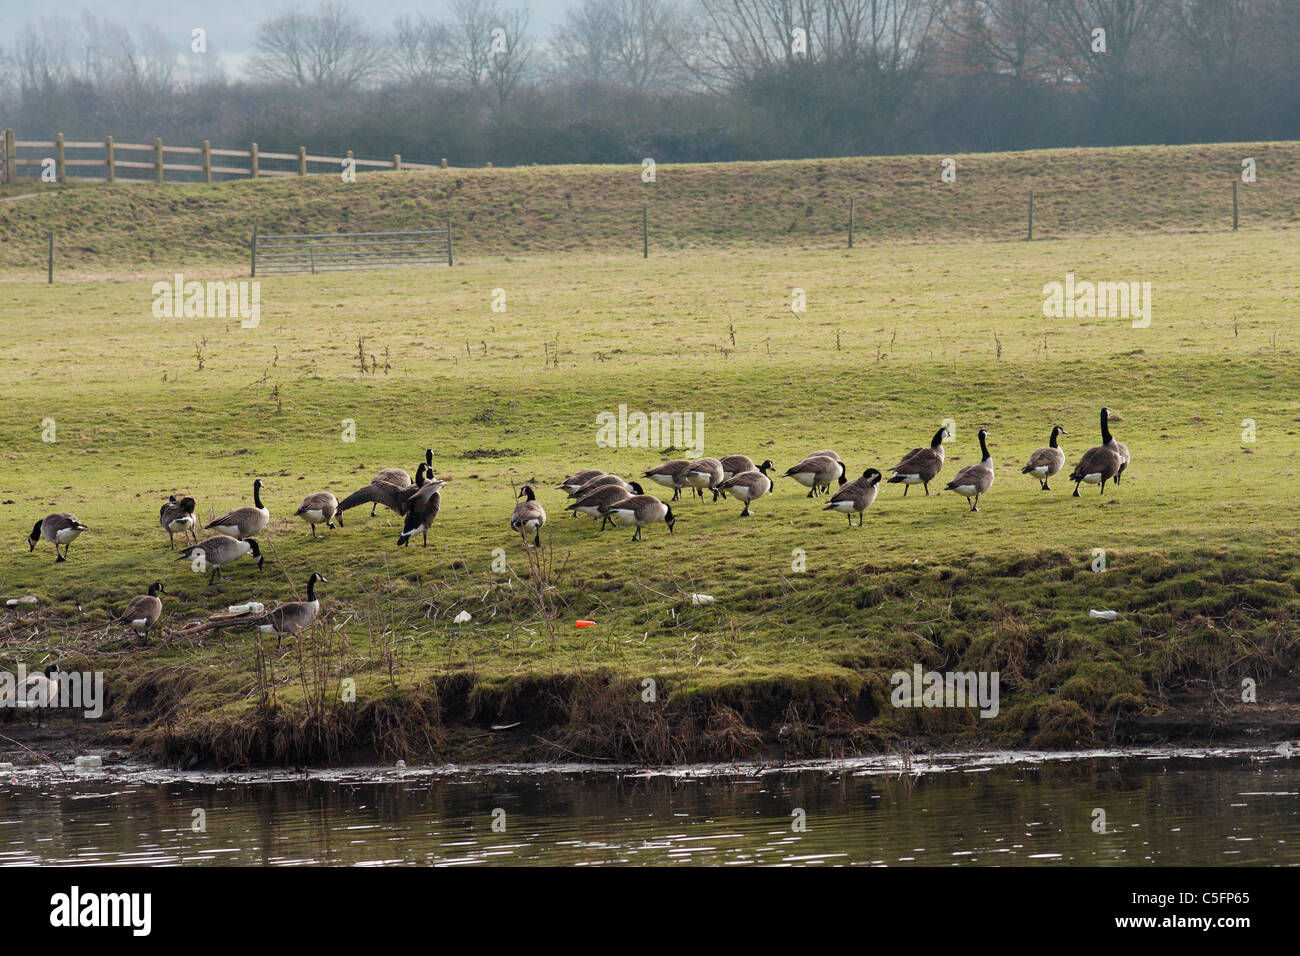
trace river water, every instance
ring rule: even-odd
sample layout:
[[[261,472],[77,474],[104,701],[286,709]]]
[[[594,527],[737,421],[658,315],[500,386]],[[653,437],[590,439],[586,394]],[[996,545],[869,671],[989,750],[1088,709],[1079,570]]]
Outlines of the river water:
[[[1013,753],[885,757],[772,766],[701,766],[662,771],[584,766],[375,768],[299,773],[216,774],[123,767],[83,770],[45,766],[0,768],[0,864],[311,864],[578,865],[623,864],[974,866],[986,865],[1300,865],[1300,758],[1265,749],[1155,750],[1069,754]]]

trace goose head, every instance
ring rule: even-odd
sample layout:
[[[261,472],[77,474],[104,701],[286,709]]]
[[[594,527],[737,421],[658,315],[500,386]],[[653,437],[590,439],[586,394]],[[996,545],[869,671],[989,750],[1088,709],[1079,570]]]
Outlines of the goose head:
[[[882,473],[878,470],[874,468],[867,468],[864,472],[862,477],[871,485],[878,484],[882,479]]]
[[[665,517],[664,519],[670,533],[672,534],[676,519],[670,506],[667,506]]]
[[[259,571],[263,568],[264,558],[257,543],[252,537],[244,540],[250,546],[250,553],[257,558],[257,564]]]
[[[28,536],[29,552],[33,550],[40,538],[40,534],[42,522],[38,520],[33,527],[31,534]]]
[[[530,501],[535,501],[535,494],[530,485],[525,485],[517,496],[517,499],[525,497]]]
[[[771,460],[767,458],[762,464],[758,466],[758,470],[764,474],[769,470],[774,470],[775,466]]]
[[[636,481],[631,481],[629,484],[634,495],[640,495],[645,493],[643,487]]]
[[[838,481],[839,486],[843,486],[846,482],[846,467],[842,460],[839,464],[840,471]]]
[[[163,585],[160,581],[156,581],[149,586],[148,591],[149,596],[155,596],[160,593],[166,593]]]
[[[431,448],[427,448],[425,454],[425,463],[429,470],[432,471],[433,453]]]

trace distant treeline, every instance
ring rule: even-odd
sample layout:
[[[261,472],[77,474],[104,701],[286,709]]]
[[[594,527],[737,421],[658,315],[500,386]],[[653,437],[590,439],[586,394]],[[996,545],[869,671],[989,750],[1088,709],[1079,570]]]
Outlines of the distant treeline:
[[[175,39],[86,16],[78,23],[44,15],[0,47],[0,126],[13,126],[22,138],[103,139],[234,145],[256,141],[264,149],[388,156],[461,165],[700,161],[1300,138],[1300,0],[576,0],[562,26],[544,39],[530,29],[527,8],[507,9],[497,0],[451,0],[441,18],[407,17],[383,23],[336,3],[269,18],[258,27],[255,53],[234,69],[220,60],[221,36],[194,36],[181,51]]]

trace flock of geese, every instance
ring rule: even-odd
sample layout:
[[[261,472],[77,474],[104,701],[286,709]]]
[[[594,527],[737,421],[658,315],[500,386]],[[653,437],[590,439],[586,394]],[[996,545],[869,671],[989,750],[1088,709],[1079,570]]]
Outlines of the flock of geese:
[[[370,503],[372,517],[380,504],[404,520],[397,544],[406,547],[417,534],[427,548],[427,535],[439,513],[445,481],[435,478],[431,448],[413,476],[401,468],[383,468],[369,483],[339,502],[329,491],[308,494],[294,514],[308,525],[312,538],[319,538],[317,526],[342,527],[344,512]],[[203,526],[212,535],[199,540],[194,497],[172,493],[160,508],[159,521],[174,551],[177,533],[185,543],[177,560],[189,560],[192,571],[209,574],[209,586],[223,576],[223,568],[249,555],[261,570],[265,560],[255,537],[268,527],[271,514],[260,498],[264,485],[260,478],[253,482],[253,505],[233,509]],[[565,511],[601,520],[601,531],[609,524],[634,527],[633,541],[642,540],[644,528],[662,521],[672,533],[676,520],[671,503],[646,492],[639,482],[591,468],[569,476],[559,486],[572,502]],[[740,517],[752,515],[751,504],[773,492],[772,460],[757,465],[746,455],[719,458],[677,459],[647,470],[641,477],[673,490],[671,501],[680,501],[683,490],[700,499],[732,496],[744,504]],[[823,510],[845,514],[851,527],[875,501],[884,475],[871,467],[849,482],[845,463],[834,450],[825,449],[813,452],[783,474],[809,489],[808,498],[831,495]],[[1103,496],[1107,482],[1118,484],[1130,461],[1127,446],[1112,438],[1109,408],[1100,409],[1101,443],[1082,454],[1069,476],[1078,498],[1082,483],[1098,485]],[[250,626],[279,638],[300,633],[315,621],[321,608],[315,587],[328,580],[314,571],[308,578],[306,601],[288,602],[266,613],[259,604],[245,606]],[[904,485],[903,498],[914,484],[926,491],[943,469],[948,428],[940,427],[927,447],[912,448],[890,471],[888,483]],[[987,445],[988,430],[978,430],[981,460],[959,470],[943,488],[966,498],[973,513],[994,483],[994,464]],[[70,513],[54,513],[37,522],[28,538],[29,552],[42,540],[54,544],[57,563],[66,561],[71,543],[89,528]],[[547,514],[531,485],[522,486],[508,524],[529,545],[540,547]],[[133,598],[116,621],[145,639],[162,614],[163,584],[155,580],[146,593]],[[1039,480],[1042,491],[1050,491],[1049,480],[1064,469],[1067,457],[1057,441],[1067,430],[1055,424],[1047,445],[1034,451],[1020,472]]]

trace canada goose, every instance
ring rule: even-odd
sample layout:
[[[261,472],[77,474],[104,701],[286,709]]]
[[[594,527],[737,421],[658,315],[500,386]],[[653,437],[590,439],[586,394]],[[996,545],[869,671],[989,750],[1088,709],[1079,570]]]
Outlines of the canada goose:
[[[601,487],[610,486],[620,487],[626,493],[630,493],[630,484],[617,475],[603,473],[583,484],[577,489],[567,493],[570,499],[577,500],[593,492]]]
[[[35,523],[28,538],[29,552],[34,550],[37,543],[42,539],[52,542],[56,549],[56,563],[66,561],[70,543],[88,528],[69,513],[53,513]],[[63,545],[63,554],[59,553],[59,545]]]
[[[423,546],[427,548],[427,533],[440,510],[440,492],[447,482],[440,480],[427,481],[407,500],[404,527],[397,544],[409,546],[411,538],[418,532],[423,535]]]
[[[334,529],[333,520],[338,510],[338,501],[332,493],[326,492],[320,492],[307,495],[294,515],[302,517],[308,524],[313,538],[318,538],[315,528],[317,524],[325,523],[328,528]],[[338,522],[341,527],[343,523],[342,516],[338,515]]]
[[[1110,413],[1108,408],[1103,408],[1101,415],[1102,445],[1111,449],[1116,452],[1120,460],[1120,466],[1113,479],[1114,483],[1118,485],[1123,474],[1128,466],[1130,459],[1127,445],[1113,438],[1109,430]]]
[[[972,512],[978,511],[979,497],[990,489],[994,481],[994,465],[986,443],[987,431],[981,428],[978,433],[982,456],[980,463],[961,468],[945,488],[967,497]]]
[[[775,467],[770,460],[766,460],[755,469],[738,473],[722,482],[717,486],[719,490],[729,492],[743,502],[745,506],[740,516],[743,517],[752,515],[749,504],[770,493],[773,487],[772,478],[765,473]]]
[[[523,497],[528,500],[518,502],[513,510],[510,522],[511,528],[520,533],[526,544],[526,534],[531,531],[535,534],[533,546],[540,547],[540,528],[546,524],[546,513],[540,502],[536,501],[534,492],[530,485],[525,485],[518,497]]]
[[[11,701],[9,689],[0,693],[0,707],[11,707],[37,710],[36,725],[40,725],[40,710],[47,707],[60,705],[60,681],[54,676],[61,671],[57,664],[49,664],[44,670],[43,674],[28,675],[21,681],[13,685]]]
[[[849,526],[853,527],[852,516],[856,512],[859,516],[858,526],[862,526],[863,512],[876,500],[883,474],[875,468],[867,468],[861,477],[842,486],[833,496],[823,510],[833,510],[847,515]]]
[[[339,504],[335,513],[342,525],[342,512],[372,502],[372,513],[375,505],[382,504],[399,516],[405,514],[407,502],[425,482],[426,465],[422,462],[417,470],[414,483],[403,487],[388,481],[373,480],[367,485],[348,496]]]
[[[814,451],[805,456],[805,459],[815,457],[829,457],[838,462],[842,460],[840,455],[834,451],[829,449],[823,449],[821,450]]]
[[[411,487],[413,483],[411,476],[404,470],[399,468],[386,468],[380,470],[372,481],[379,482],[395,486],[399,489],[405,489]],[[432,462],[433,454],[431,449],[426,449],[423,468],[427,468],[430,474],[433,474]],[[370,516],[374,516],[378,501],[372,501],[372,512]]]
[[[278,648],[284,635],[295,635],[310,627],[319,614],[320,604],[315,592],[315,584],[329,582],[320,573],[312,572],[307,581],[307,600],[284,603],[266,614],[265,622],[256,626],[261,633],[276,634]]]
[[[1064,465],[1066,458],[1064,451],[1058,446],[1058,436],[1069,433],[1059,425],[1055,425],[1051,432],[1048,446],[1039,448],[1031,454],[1026,465],[1022,470],[1022,474],[1030,474],[1041,482],[1041,490],[1049,491],[1048,479],[1058,473]]]
[[[688,485],[684,474],[690,467],[692,462],[682,459],[676,459],[665,462],[659,466],[644,472],[643,476],[674,490],[672,501],[680,500],[680,491]]]
[[[718,495],[717,484],[724,480],[724,471],[720,461],[716,458],[706,457],[691,461],[683,475],[689,485],[699,493],[703,499],[705,489],[713,492],[713,500],[717,501]]]
[[[604,509],[629,497],[629,492],[618,485],[603,485],[565,508],[575,516],[581,514],[602,519],[600,530],[604,530],[610,519]],[[644,490],[638,482],[633,481],[629,483],[631,490],[632,496],[645,494]]]
[[[784,475],[811,489],[807,497],[815,497],[823,490],[829,491],[831,482],[837,479],[841,487],[845,482],[845,467],[842,462],[827,455],[816,455],[808,458],[787,470]]]
[[[202,573],[211,568],[209,584],[214,584],[217,577],[223,577],[222,568],[249,553],[256,558],[259,571],[263,568],[264,558],[255,540],[251,538],[240,540],[224,535],[216,535],[181,551],[178,560],[194,559],[190,562],[195,573]]]
[[[945,458],[943,442],[951,436],[946,427],[942,427],[936,432],[929,448],[915,448],[906,454],[894,468],[890,469],[893,474],[888,483],[905,483],[904,496],[905,498],[910,486],[918,483],[922,484],[928,497],[928,483],[938,475],[942,468]]]
[[[757,470],[752,459],[744,455],[731,455],[723,457],[719,460],[723,470],[723,479],[728,480],[739,474]]]
[[[1081,483],[1099,484],[1103,496],[1106,482],[1117,475],[1123,466],[1123,461],[1119,453],[1113,446],[1114,442],[1108,427],[1109,410],[1103,406],[1101,413],[1101,425],[1103,444],[1089,449],[1078,461],[1068,480],[1075,482],[1076,487],[1072,496],[1081,497],[1079,487]]]
[[[671,533],[676,520],[670,505],[653,495],[642,494],[625,498],[607,508],[606,512],[614,523],[637,526],[633,537],[634,541],[643,539],[642,528],[663,519]]]
[[[241,540],[255,536],[267,527],[270,517],[269,510],[263,505],[259,495],[264,483],[259,477],[254,483],[253,490],[254,506],[236,508],[205,526],[205,530],[211,530],[220,535],[224,535]]]
[[[148,632],[160,617],[163,609],[162,600],[155,595],[166,592],[161,582],[156,581],[149,586],[147,595],[139,595],[132,599],[119,617],[118,622],[131,628],[141,637],[147,638]]]
[[[560,484],[559,488],[567,492],[571,492],[579,489],[587,482],[606,473],[597,469],[588,469],[579,471],[568,477]]]
[[[186,496],[178,499],[176,495],[170,495],[168,499],[160,508],[160,524],[169,534],[169,546],[174,551],[174,533],[181,532],[196,543],[198,539],[195,530],[196,523],[195,516],[196,502],[193,497]]]

